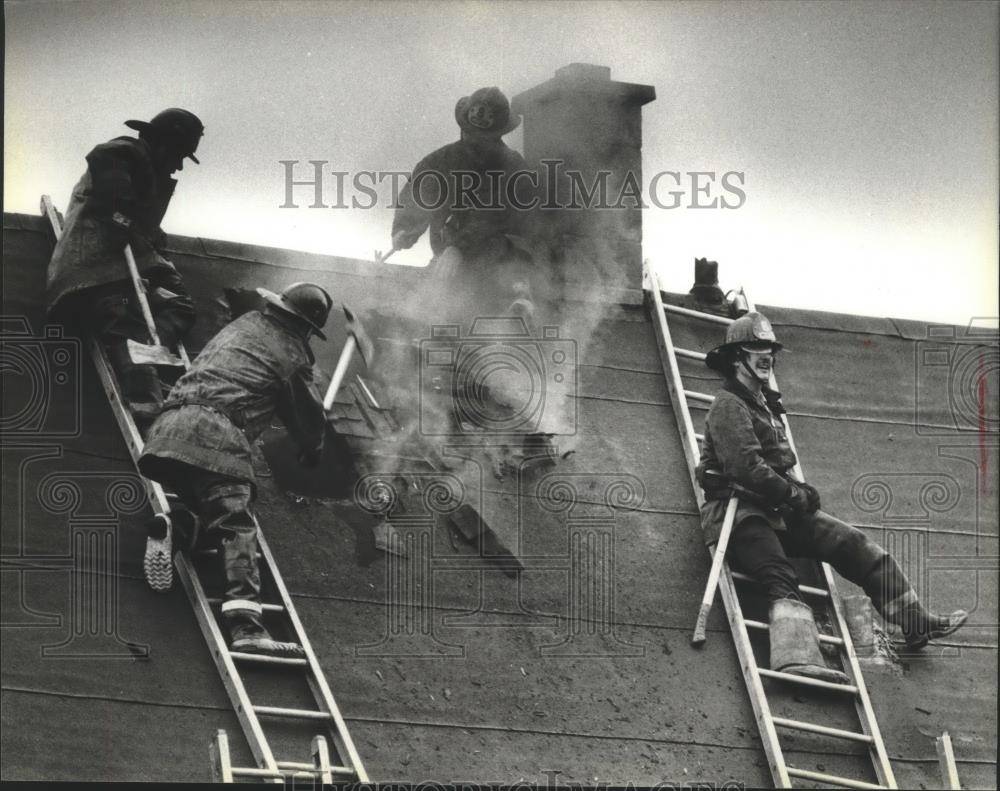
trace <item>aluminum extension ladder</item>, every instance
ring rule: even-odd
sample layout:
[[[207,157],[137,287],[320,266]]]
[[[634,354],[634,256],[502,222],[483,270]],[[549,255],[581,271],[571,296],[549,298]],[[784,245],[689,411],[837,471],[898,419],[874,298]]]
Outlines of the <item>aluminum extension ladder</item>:
[[[897,788],[896,783],[842,610],[832,568],[822,562],[820,576],[826,587],[799,586],[805,596],[826,602],[836,636],[820,635],[821,642],[837,647],[844,672],[849,676],[849,684],[835,684],[771,670],[758,665],[748,630],[766,634],[769,627],[766,622],[745,618],[735,583],[754,585],[752,578],[732,571],[724,561],[719,580],[719,587],[774,784],[780,788],[792,788],[792,778],[839,787],[860,789]],[[721,325],[733,323],[731,318],[665,304],[656,274],[647,262],[644,268],[643,285],[655,332],[668,388],[698,506],[703,504],[704,496],[695,476],[703,435],[695,433],[688,400],[710,404],[714,396],[685,389],[677,358],[705,361],[705,354],[674,347],[666,316],[672,314]],[[786,763],[778,730],[817,734],[867,745],[876,783],[793,767]],[[851,697],[861,728],[860,732],[774,716],[763,683],[765,678],[825,691],[830,695]],[[793,451],[794,444],[786,415],[781,415]],[[803,480],[800,466],[796,466],[794,473],[799,480]],[[773,372],[770,385],[777,390]]]
[[[368,782],[368,777],[267,543],[258,523],[258,538],[262,579],[270,579],[277,601],[263,604],[264,612],[272,618],[283,616],[281,626],[304,650],[306,658],[278,658],[230,651],[221,631],[214,611],[221,606],[221,598],[207,596],[192,557],[182,552],[175,553],[174,565],[185,590],[259,769],[235,769],[229,764],[228,743],[223,734],[224,760],[220,764],[219,735],[212,744],[213,771],[217,779],[232,779],[233,775],[273,780],[302,778],[306,775],[322,780]],[[288,741],[287,726],[292,722],[313,727],[318,723],[327,728],[337,753],[338,764],[330,764],[325,738],[319,735],[312,740],[311,751],[314,759],[312,764],[276,760],[261,718],[279,721],[284,727],[283,741]],[[101,345],[93,336],[87,336],[86,344],[123,437],[134,463],[142,453],[143,440],[123,400],[113,370]],[[311,709],[253,704],[247,690],[248,679],[255,672],[268,672],[263,682],[271,691],[277,684],[284,693],[306,684],[316,708]],[[175,497],[156,482],[142,478],[150,505],[157,516],[167,516]],[[41,212],[48,219],[56,240],[61,235],[62,221],[49,196],[41,198]],[[231,769],[228,773],[219,769],[223,764]]]

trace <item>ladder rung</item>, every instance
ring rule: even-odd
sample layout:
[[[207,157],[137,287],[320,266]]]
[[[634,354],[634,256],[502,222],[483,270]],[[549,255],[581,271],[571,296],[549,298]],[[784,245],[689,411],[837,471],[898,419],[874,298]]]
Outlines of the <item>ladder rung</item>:
[[[669,313],[688,316],[720,324],[727,325],[731,324],[734,320],[727,317],[667,304],[664,304],[664,310]]]
[[[830,594],[826,590],[810,586],[803,585],[799,585],[799,590],[803,593],[819,597],[828,598]],[[730,573],[734,580],[758,584],[758,581],[746,574],[734,571]]]
[[[282,605],[262,603],[262,609],[266,612],[284,612],[284,608]],[[223,601],[221,598],[215,597],[211,597],[207,599],[210,605],[216,606],[220,606]]]
[[[319,769],[310,763],[298,762],[279,761],[275,764],[281,769],[300,770],[306,772],[317,772],[326,771],[332,774],[337,774],[349,776],[355,776],[354,770],[348,767],[334,766],[327,767],[324,769]]]
[[[255,713],[279,717],[314,720],[329,720],[333,717],[326,712],[278,707],[262,706],[252,706]]]
[[[230,652],[230,656],[235,660],[265,664],[291,666],[308,666],[308,660],[303,658],[276,657],[267,655],[238,652]]]
[[[826,643],[832,645],[843,645],[843,640],[837,637],[820,633],[818,636],[820,642]],[[745,619],[744,623],[749,628],[766,631],[769,631],[769,624],[754,620]]]
[[[705,436],[704,438],[704,434],[695,433],[695,437],[698,442],[704,442]]]
[[[792,719],[788,719],[780,717],[772,717],[774,724],[785,728],[814,733],[869,744],[873,742],[871,735]]]
[[[705,353],[675,347],[674,351],[677,356],[697,360],[703,361],[707,358]]]
[[[806,686],[835,691],[855,695],[858,693],[858,687],[851,684],[843,684],[825,681],[780,671],[776,671],[764,668],[757,668],[760,675]]]
[[[689,399],[706,403],[710,403],[714,402],[715,398],[714,396],[696,391],[684,390],[684,395]]]
[[[311,766],[308,770],[295,770],[291,769],[285,770],[280,769],[274,770],[251,767],[232,767],[230,771],[234,777],[252,777],[278,779],[285,779],[293,776],[301,778],[310,777],[315,778],[322,774],[322,770]]]
[[[794,768],[790,766],[786,766],[787,773],[791,776],[836,786],[855,789],[884,789],[889,787],[882,785],[874,784],[852,779],[829,774]]]

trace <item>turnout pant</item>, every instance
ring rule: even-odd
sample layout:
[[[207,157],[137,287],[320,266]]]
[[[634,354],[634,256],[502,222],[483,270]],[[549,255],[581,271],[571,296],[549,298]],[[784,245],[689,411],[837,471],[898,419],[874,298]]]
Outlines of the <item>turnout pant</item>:
[[[224,583],[223,618],[233,641],[245,638],[269,637],[263,625],[263,616],[260,598],[261,586],[257,555],[257,529],[250,512],[253,495],[251,482],[180,464],[177,474],[171,485],[189,509],[197,515],[202,525],[200,536],[187,536],[189,543],[218,549],[219,572]]]
[[[839,574],[865,591],[882,615],[892,614],[892,610],[916,598],[908,580],[896,561],[880,546],[870,539],[860,530],[822,511],[812,514],[784,518],[788,529],[776,532],[762,517],[747,517],[733,531],[726,556],[734,569],[750,575],[763,584],[770,602],[782,599],[802,600],[797,574],[788,557],[801,557],[829,563]]]

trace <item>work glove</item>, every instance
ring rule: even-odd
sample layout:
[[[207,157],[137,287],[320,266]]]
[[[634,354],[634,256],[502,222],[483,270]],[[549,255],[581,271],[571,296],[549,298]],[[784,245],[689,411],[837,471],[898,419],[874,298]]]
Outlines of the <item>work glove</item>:
[[[807,483],[801,482],[790,481],[790,493],[785,497],[785,502],[795,514],[812,514],[819,510],[820,506],[820,497],[818,491],[813,487]]]
[[[392,247],[397,250],[405,250],[411,248],[416,242],[422,232],[414,234],[412,231],[398,230],[392,236]]]
[[[803,482],[798,485],[802,487],[806,490],[808,506],[807,507],[807,513],[812,514],[821,509],[820,494],[816,488],[807,483]]]
[[[322,448],[312,448],[314,449],[305,450],[299,453],[298,461],[301,466],[312,468],[318,466],[322,459]]]

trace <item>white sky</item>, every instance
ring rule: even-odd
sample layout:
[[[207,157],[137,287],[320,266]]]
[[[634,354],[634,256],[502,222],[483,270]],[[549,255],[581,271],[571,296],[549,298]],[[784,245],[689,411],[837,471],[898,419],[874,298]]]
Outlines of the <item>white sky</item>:
[[[170,232],[364,258],[389,246],[390,209],[308,209],[307,190],[296,191],[299,209],[279,209],[284,197],[283,159],[327,161],[331,170],[409,170],[423,154],[458,137],[452,110],[457,99],[484,85],[499,85],[510,97],[547,79],[568,62],[610,65],[613,79],[654,85],[659,98],[644,108],[644,173],[647,180],[658,171],[744,171],[747,202],[738,211],[648,208],[644,218],[644,254],[658,265],[668,289],[688,290],[696,256],[718,259],[723,288],[744,284],[756,303],[964,323],[974,316],[998,316],[998,4],[897,2],[465,2],[128,2],[5,2],[4,211],[35,212],[43,191],[64,206],[92,145],[129,132],[123,120],[149,117],[166,106],[183,106],[201,115],[207,130],[198,153],[203,164],[186,166],[164,228]],[[424,240],[394,261],[422,265],[431,255]],[[520,148],[520,129],[506,140]]]

